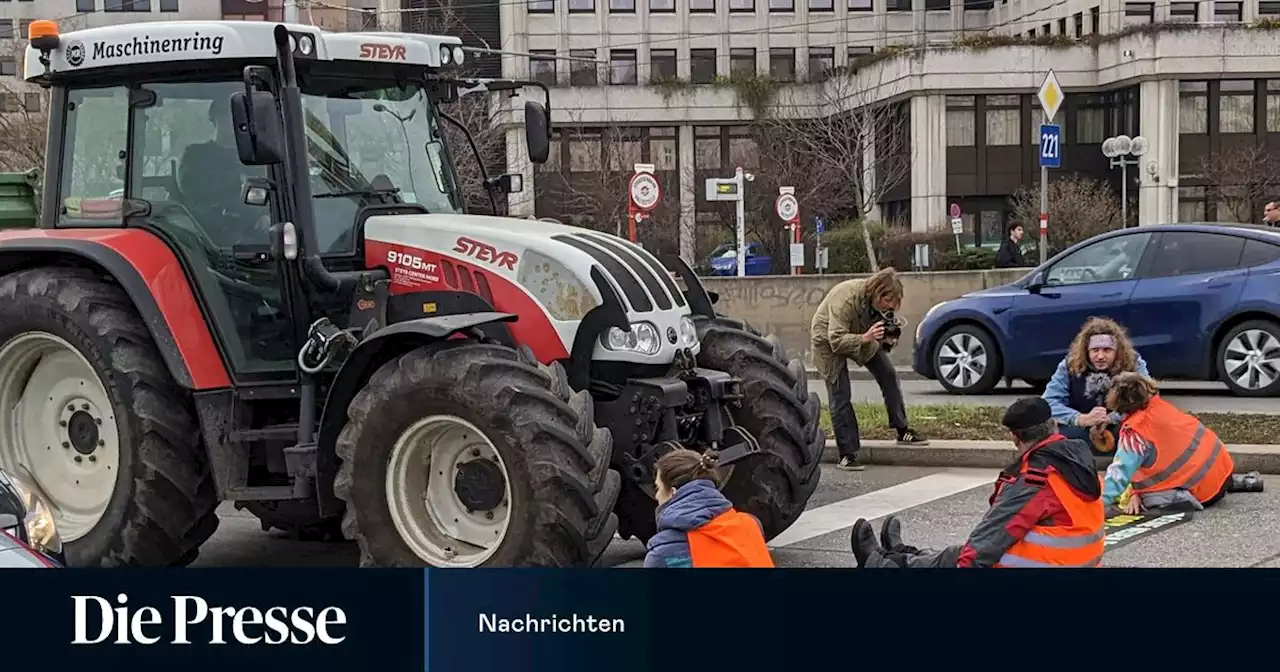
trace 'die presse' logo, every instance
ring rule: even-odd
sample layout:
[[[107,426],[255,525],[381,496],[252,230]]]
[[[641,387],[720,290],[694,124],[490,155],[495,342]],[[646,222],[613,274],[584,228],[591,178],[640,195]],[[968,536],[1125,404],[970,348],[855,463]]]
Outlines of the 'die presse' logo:
[[[333,645],[345,642],[346,634],[335,634],[335,626],[347,626],[346,613],[339,607],[327,607],[317,611],[307,606],[292,608],[278,606],[261,609],[255,607],[211,606],[202,597],[182,595],[172,596],[172,608],[168,619],[154,606],[130,607],[126,593],[116,595],[117,606],[113,607],[106,599],[96,596],[72,596],[74,607],[74,630],[73,645],[118,644],[155,644],[167,639],[169,644],[190,645],[193,637],[206,644],[227,644],[228,634],[234,643],[244,645],[266,644],[271,645],[289,644],[304,645],[315,643]]]

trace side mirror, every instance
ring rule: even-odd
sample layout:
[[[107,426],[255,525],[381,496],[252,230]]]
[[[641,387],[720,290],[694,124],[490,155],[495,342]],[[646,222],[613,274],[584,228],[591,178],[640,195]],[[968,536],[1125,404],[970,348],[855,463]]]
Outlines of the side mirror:
[[[247,178],[243,184],[242,195],[242,200],[246,205],[257,206],[263,206],[267,205],[272,188],[271,182],[263,178]]]
[[[239,92],[232,94],[230,103],[237,149],[241,162],[246,165],[275,165],[283,162],[285,156],[283,127],[277,109],[274,95],[264,91],[254,91],[250,94]]]
[[[16,515],[7,513],[0,513],[0,530],[6,530],[19,527],[18,526],[22,523]]]
[[[523,174],[519,173],[507,173],[492,179],[495,189],[501,193],[510,194],[521,193],[523,190]]]
[[[1035,273],[1030,281],[1026,286],[1026,289],[1031,293],[1038,294],[1045,285],[1045,276],[1042,271]]]
[[[530,159],[535,164],[545,163],[549,157],[551,132],[548,116],[544,106],[536,102],[528,101],[525,105],[525,133]]]

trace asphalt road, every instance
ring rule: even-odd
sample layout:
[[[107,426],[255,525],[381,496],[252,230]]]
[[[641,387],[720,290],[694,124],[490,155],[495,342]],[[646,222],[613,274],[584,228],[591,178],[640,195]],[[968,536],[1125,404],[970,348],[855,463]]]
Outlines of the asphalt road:
[[[851,567],[856,564],[849,550],[849,529],[859,516],[872,520],[878,530],[883,517],[895,512],[903,522],[905,542],[924,548],[959,543],[985,511],[995,470],[873,466],[862,472],[843,472],[825,464],[821,484],[804,516],[773,543],[775,562],[781,567]],[[1280,567],[1280,536],[1266,532],[1280,528],[1280,476],[1262,493],[1234,494],[1190,522],[1148,534],[1106,554],[1104,565],[1116,567]],[[253,516],[224,505],[221,528],[203,549],[194,566],[357,566],[357,553],[353,543],[298,542],[281,537],[278,532],[264,533]],[[636,540],[617,540],[602,559],[606,566],[638,567],[645,552]]]
[[[1233,396],[1223,383],[1177,382],[1161,382],[1161,388],[1168,399],[1184,410],[1194,412],[1280,414],[1280,405],[1275,398],[1249,398]],[[951,394],[935,381],[905,379],[901,381],[906,404],[910,406],[962,404],[985,406],[1007,406],[1019,397],[1035,395],[1035,391],[1016,379],[1011,390],[1002,382],[988,395],[963,395]],[[852,386],[855,402],[879,403],[883,399],[874,379],[853,379]],[[823,404],[828,403],[825,385],[821,380],[809,380],[810,390],[819,394]]]

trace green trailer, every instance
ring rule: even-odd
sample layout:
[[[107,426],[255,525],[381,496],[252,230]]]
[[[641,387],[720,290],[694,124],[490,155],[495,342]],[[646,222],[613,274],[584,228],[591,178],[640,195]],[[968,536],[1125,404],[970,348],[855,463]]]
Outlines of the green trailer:
[[[36,227],[38,216],[38,207],[39,171],[35,169],[20,173],[0,173],[0,229]]]

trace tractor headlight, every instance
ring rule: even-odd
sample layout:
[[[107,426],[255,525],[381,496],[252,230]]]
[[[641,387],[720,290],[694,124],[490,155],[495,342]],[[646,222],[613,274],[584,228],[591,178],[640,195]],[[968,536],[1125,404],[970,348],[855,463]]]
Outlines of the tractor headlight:
[[[679,339],[682,347],[692,347],[698,343],[697,329],[691,316],[685,315],[680,318],[679,329]]]
[[[611,327],[602,337],[603,345],[610,350],[634,352],[649,355],[656,354],[660,348],[660,340],[658,330],[653,324],[646,322],[632,323],[630,331],[625,331],[617,327]]]
[[[450,63],[453,54],[450,45],[441,45],[440,50],[440,58],[442,66]]]
[[[13,490],[25,508],[26,514],[23,524],[28,538],[27,544],[39,552],[55,555],[62,554],[62,541],[56,529],[54,513],[52,507],[38,494],[38,490],[29,482],[10,472],[4,472]]]

